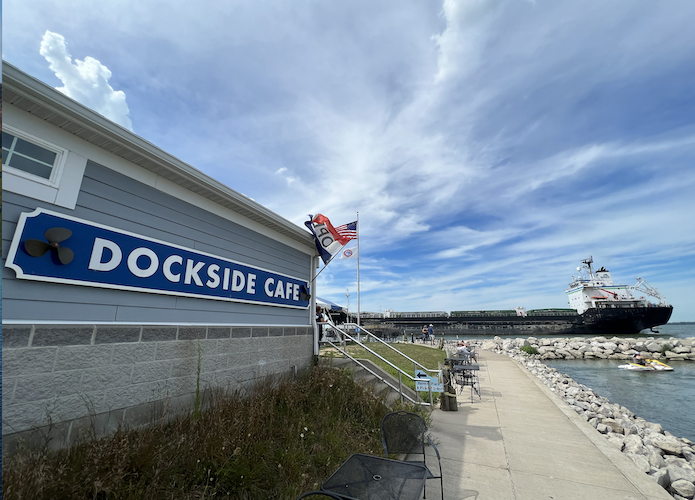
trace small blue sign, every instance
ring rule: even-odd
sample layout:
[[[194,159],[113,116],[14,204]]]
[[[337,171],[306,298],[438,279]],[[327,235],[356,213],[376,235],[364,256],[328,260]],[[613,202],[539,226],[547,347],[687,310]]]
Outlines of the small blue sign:
[[[153,293],[260,304],[305,309],[309,304],[309,285],[307,281],[229,260],[224,258],[39,208],[33,212],[21,214],[5,265],[16,272],[17,278],[24,279]]]

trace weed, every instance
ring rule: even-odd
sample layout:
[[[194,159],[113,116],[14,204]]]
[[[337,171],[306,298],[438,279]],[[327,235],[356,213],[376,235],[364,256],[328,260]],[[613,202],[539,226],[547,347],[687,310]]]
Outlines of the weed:
[[[202,350],[201,345],[199,340],[197,343],[197,365],[196,388],[196,394],[194,406],[194,420],[198,421],[200,417],[200,406],[201,402],[200,385],[200,378],[202,359]]]
[[[539,351],[533,346],[528,345],[520,347],[522,348],[519,349],[524,352],[528,355],[535,355],[539,354]]]

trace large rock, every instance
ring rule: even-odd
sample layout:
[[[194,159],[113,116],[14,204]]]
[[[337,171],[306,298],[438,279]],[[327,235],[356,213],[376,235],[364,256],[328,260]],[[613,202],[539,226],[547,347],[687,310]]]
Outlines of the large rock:
[[[620,451],[622,451],[624,447],[624,443],[622,439],[617,434],[613,434],[612,436],[608,438],[608,442],[613,445]]]
[[[680,480],[672,481],[668,490],[681,496],[682,497],[689,499],[693,498],[695,495],[695,484],[692,483],[683,479],[678,479]]]
[[[633,420],[622,418],[616,421],[623,427],[623,431],[626,436],[629,434],[639,434],[640,430],[639,426]],[[642,440],[638,438],[640,442],[640,446],[642,444]]]
[[[666,469],[666,463],[658,449],[650,446],[646,446],[647,452],[646,456],[650,464],[653,467],[657,469]]]
[[[691,465],[695,465],[695,454],[691,449],[683,446],[682,455]]]
[[[682,443],[674,436],[657,435],[655,436],[652,434],[650,437],[651,444],[656,447],[661,449],[666,453],[674,455],[681,455],[683,447]]]
[[[638,467],[641,470],[645,473],[649,473],[651,469],[651,466],[648,461],[646,457],[642,455],[631,453],[625,453]]]
[[[634,434],[626,435],[624,442],[624,450],[626,453],[630,453],[643,455],[647,456],[647,448],[643,444],[642,440],[638,435]]]
[[[505,339],[502,344],[502,349],[506,351],[510,350],[516,347],[515,341],[511,339]]]
[[[695,471],[688,467],[680,467],[673,465],[667,465],[666,469],[668,470],[671,481],[675,481],[681,479],[687,480],[692,483],[695,483]]]
[[[667,489],[670,484],[670,479],[668,473],[666,469],[659,469],[650,475],[662,488]]]
[[[568,387],[565,392],[567,396],[575,396],[579,394],[580,390],[578,387]]]
[[[679,456],[671,455],[664,455],[664,460],[667,466],[673,466],[683,468],[683,467],[688,468],[692,468],[686,460]]]
[[[677,354],[688,354],[691,352],[691,348],[687,347],[674,347],[671,351]]]
[[[496,349],[496,344],[494,340],[484,340],[481,346],[481,349],[486,350],[492,350]]]
[[[650,429],[651,431],[659,434],[663,434],[663,428],[661,424],[649,422],[645,423],[646,428]]]
[[[603,419],[602,424],[611,428],[613,432],[620,434],[624,433],[623,427],[615,420],[611,418],[607,418]]]
[[[644,346],[646,350],[653,353],[655,352],[659,352],[661,349],[661,345],[658,343],[654,341],[649,341]]]
[[[612,417],[613,413],[613,412],[608,406],[604,405],[597,410],[598,414],[608,418]]]

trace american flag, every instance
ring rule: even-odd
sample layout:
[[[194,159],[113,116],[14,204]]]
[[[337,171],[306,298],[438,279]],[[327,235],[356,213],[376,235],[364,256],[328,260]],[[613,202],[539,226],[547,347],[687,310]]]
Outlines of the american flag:
[[[355,221],[350,223],[336,227],[336,231],[342,236],[350,240],[357,239],[357,221]]]

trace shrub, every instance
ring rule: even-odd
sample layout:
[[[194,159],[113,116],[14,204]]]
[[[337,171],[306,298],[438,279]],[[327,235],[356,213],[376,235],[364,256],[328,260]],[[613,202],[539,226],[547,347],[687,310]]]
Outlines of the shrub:
[[[539,351],[533,346],[528,345],[526,346],[522,346],[520,349],[528,355],[535,355],[539,354]]]
[[[665,355],[666,351],[668,351],[672,350],[673,347],[669,344],[663,344],[660,351],[661,355]]]

